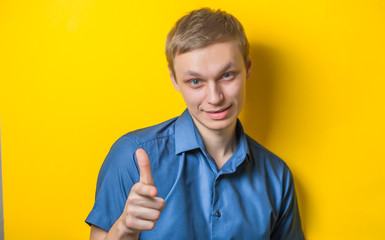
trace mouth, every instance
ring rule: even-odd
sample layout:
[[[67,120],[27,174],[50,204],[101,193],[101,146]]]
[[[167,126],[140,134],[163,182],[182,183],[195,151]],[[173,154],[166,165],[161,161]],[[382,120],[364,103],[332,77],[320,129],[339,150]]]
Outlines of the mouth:
[[[227,116],[232,105],[229,106],[221,109],[216,110],[206,111],[206,112],[209,116],[211,118],[215,120],[218,120],[223,119]]]
[[[224,111],[230,108],[231,106],[227,107],[217,110],[207,111],[205,112],[209,113],[219,113]]]

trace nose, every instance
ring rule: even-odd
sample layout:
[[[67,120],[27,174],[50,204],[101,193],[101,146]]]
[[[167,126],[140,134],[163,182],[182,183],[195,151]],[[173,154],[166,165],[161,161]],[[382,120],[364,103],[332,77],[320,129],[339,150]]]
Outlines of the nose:
[[[207,100],[209,104],[214,105],[218,105],[223,101],[224,97],[222,89],[220,85],[214,82],[210,82],[207,86]]]

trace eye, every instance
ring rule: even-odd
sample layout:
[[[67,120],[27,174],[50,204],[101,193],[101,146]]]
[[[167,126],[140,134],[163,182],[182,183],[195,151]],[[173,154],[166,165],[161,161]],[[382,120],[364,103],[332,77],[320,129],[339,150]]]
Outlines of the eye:
[[[229,78],[233,76],[233,73],[231,72],[229,73],[227,73],[223,74],[223,78],[226,78],[224,79]]]
[[[194,79],[190,81],[192,85],[199,85],[200,81],[201,80],[195,79]]]

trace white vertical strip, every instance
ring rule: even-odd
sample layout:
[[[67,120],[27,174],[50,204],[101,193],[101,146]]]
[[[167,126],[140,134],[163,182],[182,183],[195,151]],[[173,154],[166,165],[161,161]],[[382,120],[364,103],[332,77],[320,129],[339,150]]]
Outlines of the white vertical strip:
[[[2,179],[2,170],[1,147],[1,130],[0,132],[0,240],[4,240],[4,225],[3,208],[3,196]]]

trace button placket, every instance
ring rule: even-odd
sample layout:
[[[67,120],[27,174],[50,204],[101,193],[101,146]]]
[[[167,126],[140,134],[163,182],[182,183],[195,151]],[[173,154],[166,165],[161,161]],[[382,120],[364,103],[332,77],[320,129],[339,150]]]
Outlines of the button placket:
[[[221,215],[220,211],[219,210],[217,204],[218,206],[218,200],[217,185],[219,181],[219,176],[217,176],[214,183],[213,188],[213,197],[212,212],[213,216],[220,217]]]
[[[218,173],[213,186],[213,202],[211,211],[212,217],[212,223],[211,221],[212,226],[211,239],[213,240],[222,239],[219,237],[221,234],[221,230],[219,230],[223,228],[222,222],[223,220],[222,210],[223,212],[223,203],[221,198],[221,194],[219,191],[221,188],[222,174]]]
[[[221,213],[218,209],[215,213],[215,214],[218,218],[221,217]]]

